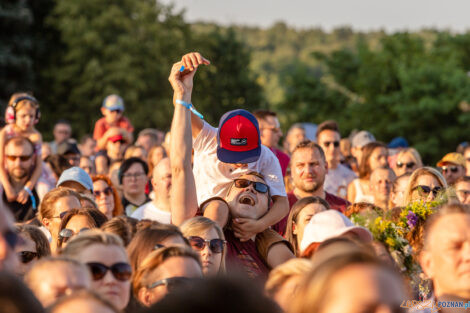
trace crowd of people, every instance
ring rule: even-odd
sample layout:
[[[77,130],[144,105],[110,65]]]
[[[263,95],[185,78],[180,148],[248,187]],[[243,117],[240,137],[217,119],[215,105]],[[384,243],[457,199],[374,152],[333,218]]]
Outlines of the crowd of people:
[[[280,147],[283,133],[276,113],[268,110],[249,111],[242,108],[225,113],[216,128],[205,121],[191,98],[198,67],[211,66],[209,60],[196,52],[187,54],[170,69],[169,81],[173,89],[173,119],[169,132],[150,128],[140,131],[135,140],[133,123],[124,114],[124,100],[114,93],[103,100],[100,117],[91,133],[75,141],[71,124],[65,119],[56,122],[53,142],[43,142],[41,133],[34,126],[40,121],[40,104],[32,95],[25,93],[12,94],[5,116],[5,125],[0,132],[0,273],[0,312],[96,313],[101,312],[316,312],[320,313],[341,312],[463,312],[470,300],[470,146],[465,142],[454,151],[443,151],[443,158],[436,164],[424,165],[418,151],[409,145],[405,138],[398,137],[387,144],[380,142],[367,130],[357,131],[342,139],[339,124],[330,119],[318,125],[314,134],[302,123],[291,125]]]

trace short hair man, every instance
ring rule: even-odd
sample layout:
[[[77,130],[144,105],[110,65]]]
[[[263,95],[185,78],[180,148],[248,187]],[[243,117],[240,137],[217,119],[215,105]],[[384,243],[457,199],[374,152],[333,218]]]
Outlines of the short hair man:
[[[141,158],[132,157],[127,159],[121,164],[118,177],[123,191],[122,200],[122,204],[125,211],[126,215],[131,216],[137,208],[138,208],[151,200],[145,192],[145,187],[147,183],[148,166]]]
[[[420,255],[420,265],[427,276],[432,280],[434,289],[434,297],[439,301],[450,300],[467,302],[470,298],[470,229],[468,226],[470,223],[470,213],[464,205],[446,205],[439,210],[426,221],[424,232],[424,244],[423,249]]]
[[[460,178],[454,183],[454,187],[458,198],[461,204],[470,204],[470,176],[465,176]]]
[[[275,112],[267,110],[258,110],[253,112],[253,114],[256,118],[259,124],[260,129],[260,133],[261,143],[268,148],[275,154],[279,161],[281,168],[283,176],[285,176],[287,168],[289,164],[290,158],[288,155],[277,148],[279,141],[283,134],[280,125],[279,121]]]
[[[96,142],[90,134],[85,134],[87,135],[82,136],[79,143],[78,147],[80,151],[82,156],[84,156],[88,157],[94,161],[94,157],[97,144]]]
[[[356,174],[348,168],[340,163],[341,157],[340,144],[341,136],[337,122],[329,120],[322,123],[318,126],[316,135],[317,139],[317,143],[321,146],[325,154],[326,160],[328,164],[328,171],[325,177],[324,188],[327,192],[346,199],[347,193],[347,187],[351,181],[357,178]]]
[[[170,158],[164,158],[154,167],[151,181],[155,195],[154,199],[141,206],[135,210],[131,217],[135,218],[139,220],[146,219],[153,220],[162,223],[171,224],[171,210],[170,203],[171,181],[171,173]]]
[[[393,170],[389,168],[377,168],[371,173],[369,187],[371,192],[374,197],[374,205],[375,205],[383,210],[389,210],[389,201],[392,189],[396,176]]]
[[[465,166],[466,164],[464,156],[459,153],[453,152],[445,155],[437,164],[437,165],[441,170],[446,180],[449,185],[453,185],[459,178],[465,176],[466,170]]]
[[[155,146],[160,145],[162,144],[165,136],[164,132],[161,131],[157,129],[151,128],[146,128],[139,132],[136,142],[136,145],[139,145],[144,147],[146,151],[148,151]]]
[[[91,282],[91,276],[89,271],[86,266],[77,261],[70,259],[61,257],[59,258],[46,258],[35,263],[25,277],[25,281],[28,286],[33,292],[42,305],[46,307],[52,304],[58,299],[75,291],[90,288]]]
[[[252,221],[251,226],[245,225],[240,226],[244,229],[245,238],[249,238],[281,220],[288,211],[288,205],[281,168],[275,155],[265,146],[261,145],[259,126],[255,117],[247,111],[239,109],[225,113],[220,120],[218,130],[204,121],[196,114],[190,115],[194,152],[194,176],[197,187],[197,200],[202,207],[205,216],[212,219],[222,226],[227,223],[229,215],[227,207],[218,205],[216,201],[205,205],[205,201],[215,196],[221,197],[225,195],[236,177],[254,171],[262,174],[266,179],[266,183],[270,187],[273,203],[272,207],[262,218]],[[198,66],[211,64],[198,53],[190,53],[182,57],[182,61],[174,65],[169,79],[174,91],[174,105],[188,107],[194,112],[194,108],[190,105],[192,92],[193,79]],[[178,72],[183,64],[188,71]],[[187,122],[183,121],[180,128]]]
[[[328,168],[325,156],[321,147],[317,143],[307,140],[298,144],[291,154],[291,175],[295,189],[287,194],[289,202],[291,208],[300,199],[309,196],[317,196],[327,201],[331,208],[340,212],[345,212],[350,203],[346,200],[329,193],[324,188],[324,184],[325,178]],[[282,235],[284,235],[287,224],[288,215],[272,228],[277,231]]]
[[[287,133],[286,138],[284,142],[284,147],[285,151],[289,153],[291,155],[293,150],[294,150],[298,143],[307,140],[305,126],[300,123],[294,123],[289,129]]]
[[[72,128],[70,122],[64,119],[59,119],[54,126],[53,133],[54,139],[53,141],[49,143],[52,153],[53,154],[57,153],[57,148],[59,144],[71,138],[72,132]]]
[[[34,171],[35,166],[34,162],[35,156],[33,143],[28,139],[21,136],[9,138],[5,144],[5,166],[8,179],[15,192],[18,193],[23,190],[27,190],[29,197],[27,202],[23,204],[18,202],[15,200],[10,202],[7,198],[5,192],[1,186],[0,189],[2,196],[0,205],[8,207],[15,217],[16,221],[21,222],[30,220],[34,218],[36,213],[37,207],[39,203],[39,198],[34,188],[31,190],[27,189],[26,184],[29,180],[31,175]]]

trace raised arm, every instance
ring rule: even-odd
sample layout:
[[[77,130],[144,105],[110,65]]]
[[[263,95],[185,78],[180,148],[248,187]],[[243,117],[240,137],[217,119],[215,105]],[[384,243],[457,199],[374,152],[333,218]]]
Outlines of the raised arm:
[[[170,153],[170,160],[172,172],[171,210],[172,224],[179,225],[188,219],[195,216],[198,208],[195,183],[191,163],[192,142],[191,133],[191,111],[176,101],[181,100],[190,103],[193,84],[193,79],[198,67],[185,67],[186,71],[180,72],[182,61],[174,64],[170,75],[169,80],[174,90],[173,105],[174,103],[174,113],[171,128]],[[199,64],[209,64],[206,59],[206,63]]]

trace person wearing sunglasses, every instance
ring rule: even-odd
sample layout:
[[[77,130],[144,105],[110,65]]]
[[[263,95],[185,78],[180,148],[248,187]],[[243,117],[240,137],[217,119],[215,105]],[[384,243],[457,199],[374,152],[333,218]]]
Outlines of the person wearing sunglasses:
[[[90,209],[70,209],[63,217],[59,228],[57,248],[61,248],[65,247],[68,241],[75,236],[84,231],[98,227],[95,221],[90,213]]]
[[[452,185],[461,177],[465,176],[466,170],[465,166],[466,164],[464,156],[459,153],[453,152],[445,155],[437,164],[446,180],[448,185]]]
[[[93,229],[79,234],[68,242],[61,253],[65,256],[79,261],[87,266],[92,277],[91,288],[113,304],[121,311],[128,305],[130,297],[130,279],[132,275],[132,271],[126,251],[120,238],[116,235]]]
[[[45,195],[39,207],[38,218],[40,222],[44,225],[46,236],[50,235],[50,243],[52,254],[56,254],[59,230],[62,219],[67,212],[72,209],[81,207],[80,196],[77,192],[67,188],[55,188]]]
[[[186,287],[192,283],[194,279],[201,278],[203,274],[200,260],[198,255],[188,247],[178,246],[171,246],[158,249],[152,252],[142,261],[135,274],[132,282],[134,297],[143,305],[147,307],[159,301],[167,294],[179,289]]]
[[[51,255],[51,252],[49,242],[43,232],[37,227],[32,225],[21,224],[16,226],[17,233],[22,240],[15,248],[15,252],[16,252],[19,258],[20,263],[17,271],[17,275],[22,276],[40,259],[47,256]]]
[[[433,168],[429,167],[423,167],[418,169],[413,172],[410,178],[404,194],[404,201],[403,205],[406,206],[413,202],[418,201],[427,202],[435,200],[437,197],[445,192],[448,186],[446,181],[440,172]]]
[[[46,257],[35,263],[25,275],[25,282],[35,295],[44,307],[48,307],[60,298],[80,290],[91,288],[91,276],[86,266],[76,260],[63,257]]]
[[[332,120],[327,120],[320,124],[317,129],[316,136],[317,142],[321,147],[323,149],[328,166],[328,170],[325,176],[324,185],[325,191],[338,197],[346,198],[347,194],[347,187],[351,181],[357,178],[356,174],[349,168],[341,164],[341,153],[340,146],[341,136],[337,122]]]
[[[416,149],[412,148],[404,148],[397,153],[396,159],[396,163],[392,167],[397,177],[402,175],[406,173],[411,173],[415,170],[423,166],[423,164],[419,153]]]
[[[200,255],[204,276],[212,276],[221,273],[225,273],[225,267],[226,245],[225,237],[221,228],[213,221],[207,218],[199,216],[189,219],[180,226],[183,235],[187,238],[192,249]]]
[[[109,219],[123,214],[123,208],[118,193],[110,179],[105,175],[97,175],[92,177],[93,185],[93,193],[99,210]]]

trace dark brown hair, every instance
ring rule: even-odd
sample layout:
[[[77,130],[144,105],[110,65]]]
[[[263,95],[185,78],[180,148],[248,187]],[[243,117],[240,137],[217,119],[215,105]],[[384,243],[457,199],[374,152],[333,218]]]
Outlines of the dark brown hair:
[[[317,143],[318,141],[318,140],[320,133],[326,130],[330,130],[335,132],[340,133],[338,124],[336,121],[332,120],[328,120],[323,122],[319,125],[318,125],[316,133]]]
[[[359,177],[362,179],[367,179],[369,178],[372,171],[371,169],[369,160],[373,152],[376,148],[385,148],[386,150],[386,146],[383,143],[379,142],[371,142],[367,144],[362,148],[362,159],[359,166]]]
[[[38,259],[51,255],[51,251],[49,242],[47,238],[41,230],[36,226],[23,224],[19,224],[15,226],[19,234],[26,234],[29,238],[35,242],[36,246],[36,251],[38,254]]]

